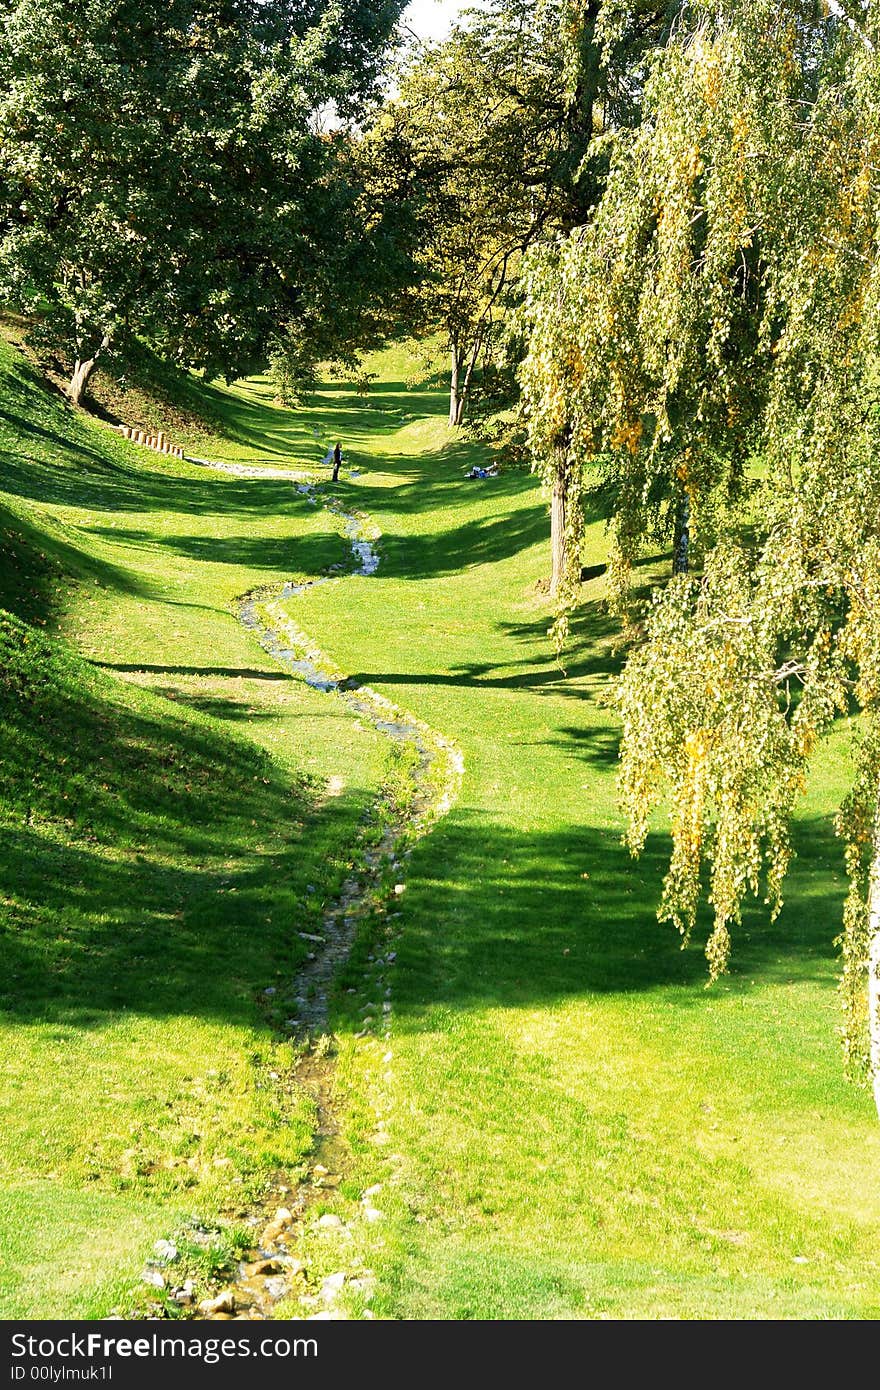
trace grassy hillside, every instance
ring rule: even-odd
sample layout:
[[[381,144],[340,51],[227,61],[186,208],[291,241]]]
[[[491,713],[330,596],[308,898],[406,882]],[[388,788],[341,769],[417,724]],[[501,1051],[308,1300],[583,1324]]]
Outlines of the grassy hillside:
[[[311,1144],[311,1104],[290,1082],[291,1051],[261,991],[290,981],[307,948],[296,932],[311,929],[348,868],[363,814],[383,775],[379,743],[326,700],[283,677],[236,622],[232,601],[249,587],[343,559],[341,539],[287,484],[241,484],[138,451],[62,405],[8,346],[0,348],[0,727],[0,875],[3,974],[0,984],[0,1164],[4,1193],[0,1206],[0,1311],[5,1317],[99,1315],[119,1301],[156,1238],[182,1222],[234,1208],[280,1166],[297,1167]]]
[[[875,1317],[880,1311],[876,1275],[880,1212],[880,1135],[870,1098],[842,1077],[834,940],[839,928],[845,876],[830,817],[849,772],[848,730],[841,726],[825,746],[797,827],[798,858],[787,885],[787,904],[777,925],[755,907],[736,937],[731,975],[709,990],[699,935],[687,952],[654,915],[670,843],[661,822],[637,864],[622,850],[615,792],[617,728],[608,700],[616,664],[603,597],[604,533],[598,518],[588,530],[585,559],[592,573],[562,672],[548,650],[546,603],[538,584],[548,565],[546,510],[532,479],[515,471],[487,483],[462,478],[468,456],[446,442],[440,393],[425,401],[435,413],[375,440],[351,396],[339,400],[341,426],[368,466],[340,495],[369,512],[382,530],[382,567],[371,582],[314,590],[295,602],[296,617],[347,669],[458,740],[467,760],[461,799],[446,820],[414,850],[394,932],[392,1039],[349,1049],[347,1082],[364,1101],[353,1127],[363,1155],[363,1182],[383,1183],[381,1239],[366,1243],[365,1258],[380,1271],[380,1306],[389,1316],[414,1318],[690,1317]],[[382,401],[408,411],[400,360],[384,360]],[[668,574],[669,557],[655,557],[654,570]]]
[[[467,761],[460,798],[448,817],[414,847],[394,916],[376,918],[360,941],[335,1003],[343,1059],[338,1084],[355,1165],[327,1204],[351,1221],[356,1236],[338,1251],[328,1236],[310,1254],[317,1270],[355,1252],[376,1275],[375,1312],[405,1318],[876,1318],[880,1135],[868,1096],[843,1080],[834,945],[845,884],[829,817],[848,775],[848,729],[839,727],[825,747],[797,826],[798,856],[776,926],[756,907],[735,940],[732,974],[709,991],[699,935],[687,952],[654,916],[668,841],[660,821],[639,864],[622,851],[614,793],[617,729],[607,699],[617,660],[602,597],[603,530],[597,518],[587,533],[589,580],[563,672],[548,651],[546,508],[533,479],[515,471],[487,483],[465,481],[468,464],[490,456],[446,432],[441,389],[409,380],[405,353],[376,358],[377,385],[365,401],[342,382],[328,382],[306,411],[278,410],[263,379],[212,392],[227,431],[215,454],[313,464],[337,436],[353,469],[337,496],[370,514],[382,530],[380,571],[370,579],[345,577],[292,601],[291,614],[341,666],[458,741]],[[155,1237],[195,1210],[212,1210],[307,1144],[308,1106],[281,1083],[288,1060],[258,992],[296,967],[299,928],[338,882],[364,808],[383,776],[384,753],[335,701],[283,678],[233,618],[234,598],[255,584],[320,573],[343,556],[336,524],[283,482],[223,477],[140,452],[53,402],[7,353],[0,427],[4,607],[29,621],[3,620],[12,773],[3,783],[4,843],[19,847],[4,864],[5,929],[18,977],[5,983],[2,1054],[13,1075],[0,1145],[7,1180],[0,1210],[5,1312],[105,1312]],[[392,980],[390,1037],[357,1036],[382,980]],[[356,1221],[365,1187],[385,1219]],[[345,782],[340,798],[324,796],[331,775]]]

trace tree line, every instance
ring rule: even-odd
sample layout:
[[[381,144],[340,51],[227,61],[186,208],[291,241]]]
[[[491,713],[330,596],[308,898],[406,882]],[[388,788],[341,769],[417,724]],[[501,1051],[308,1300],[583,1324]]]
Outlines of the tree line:
[[[496,0],[464,15],[444,43],[401,46],[398,0],[8,0],[0,6],[0,293],[31,315],[67,367],[71,400],[80,401],[94,369],[139,338],[179,365],[232,379],[271,362],[281,391],[294,399],[323,359],[349,360],[394,335],[441,333],[449,358],[449,426],[478,425],[518,443],[548,489],[556,641],[578,599],[585,497],[600,498],[609,520],[611,594],[632,645],[618,694],[623,726],[621,791],[634,853],[644,845],[649,811],[662,797],[672,806],[673,850],[660,910],[688,939],[707,891],[715,919],[706,950],[712,977],[725,968],[746,892],[758,892],[776,912],[790,855],[790,821],[821,734],[841,712],[858,714],[857,768],[839,817],[851,883],[841,938],[847,1055],[853,1069],[871,1075],[880,1108],[880,540],[878,341],[880,337],[880,26],[874,5],[857,0]],[[643,612],[634,608],[629,575],[647,545],[668,549],[673,573]]]

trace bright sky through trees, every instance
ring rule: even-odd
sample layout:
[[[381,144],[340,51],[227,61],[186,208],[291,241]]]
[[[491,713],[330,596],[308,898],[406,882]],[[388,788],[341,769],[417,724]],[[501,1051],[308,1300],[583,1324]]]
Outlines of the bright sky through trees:
[[[402,24],[422,39],[431,40],[442,39],[446,37],[454,20],[463,9],[472,7],[472,0],[412,0],[402,16]]]

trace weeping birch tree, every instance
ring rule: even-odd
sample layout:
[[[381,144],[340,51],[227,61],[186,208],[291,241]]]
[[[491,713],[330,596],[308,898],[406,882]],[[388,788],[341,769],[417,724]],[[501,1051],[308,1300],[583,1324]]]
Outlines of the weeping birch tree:
[[[668,532],[683,511],[701,565],[656,592],[620,685],[622,798],[634,854],[644,846],[650,811],[663,800],[671,805],[673,847],[659,913],[689,939],[706,882],[715,920],[706,948],[711,978],[725,970],[745,895],[760,894],[775,917],[791,852],[789,825],[818,741],[836,714],[858,708],[857,770],[836,822],[845,839],[850,885],[840,940],[847,1063],[870,1076],[880,1111],[880,65],[880,24],[872,11],[781,0],[688,5],[673,39],[655,58],[641,128],[618,150],[601,207],[589,229],[533,261],[526,311],[531,343],[523,379],[532,449],[549,471],[555,450],[565,448],[581,470],[597,470],[613,490],[612,546],[618,590],[645,535]]]

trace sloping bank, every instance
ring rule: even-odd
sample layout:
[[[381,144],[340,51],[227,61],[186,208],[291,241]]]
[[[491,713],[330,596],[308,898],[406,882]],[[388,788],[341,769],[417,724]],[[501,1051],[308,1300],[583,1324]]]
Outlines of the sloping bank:
[[[347,1154],[340,1132],[334,1083],[334,1047],[329,1035],[331,999],[360,931],[369,939],[370,992],[378,997],[363,1007],[358,1037],[387,1037],[393,1003],[390,968],[394,960],[394,901],[405,891],[405,864],[411,842],[425,833],[454,803],[463,771],[463,757],[454,742],[366,685],[352,681],[288,615],[284,606],[306,590],[339,581],[329,576],[301,584],[291,583],[251,591],[239,601],[239,619],[274,661],[318,691],[337,697],[356,718],[391,740],[395,750],[391,773],[366,829],[359,870],[346,881],[338,898],[327,909],[318,932],[300,933],[310,944],[309,958],[281,996],[289,1015],[283,1027],[301,1049],[294,1079],[314,1097],[318,1128],[308,1181],[294,1184],[284,1174],[245,1222],[258,1233],[240,1261],[235,1276],[195,1304],[192,1281],[174,1279],[179,1252],[173,1241],[159,1241],[144,1277],[189,1314],[213,1319],[270,1317],[280,1303],[286,1316],[337,1317],[337,1297],[343,1286],[369,1294],[370,1272],[364,1273],[355,1255],[350,1267],[328,1271],[319,1244],[312,1261],[307,1248],[317,1233],[332,1236],[334,1249],[353,1232],[338,1214],[321,1211],[322,1197],[346,1179]],[[377,533],[363,514],[345,510],[333,496],[324,497],[298,473],[275,469],[272,476],[289,478],[315,506],[322,501],[342,519],[354,567],[349,577],[368,578],[378,570]],[[262,470],[248,466],[205,462],[205,466],[240,476],[260,477]],[[360,1219],[368,1223],[382,1218],[368,1191],[361,1195]],[[277,989],[269,986],[265,994],[274,999]]]

